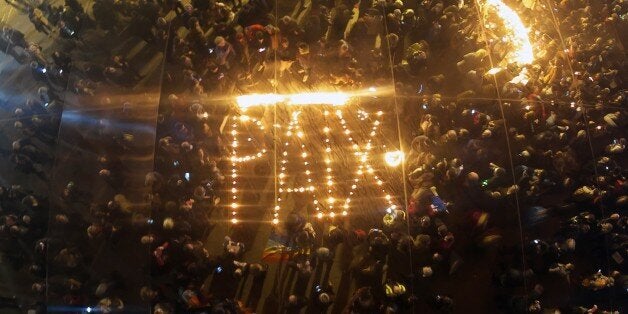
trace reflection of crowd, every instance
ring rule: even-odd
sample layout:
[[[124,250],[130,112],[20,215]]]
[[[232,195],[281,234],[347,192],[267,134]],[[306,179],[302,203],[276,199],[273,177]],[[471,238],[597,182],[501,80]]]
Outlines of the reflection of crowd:
[[[347,269],[357,288],[346,304],[345,313],[409,312],[425,304],[434,311],[451,312],[456,307],[449,291],[429,286],[458,274],[460,266],[479,255],[490,261],[497,307],[504,312],[538,312],[553,309],[563,312],[590,313],[610,309],[609,298],[620,300],[625,284],[627,186],[625,169],[626,121],[622,39],[626,10],[621,1],[525,1],[525,6],[511,3],[532,30],[530,37],[535,46],[535,62],[523,67],[507,63],[509,47],[503,27],[478,27],[476,4],[450,0],[406,1],[311,1],[292,16],[274,16],[277,3],[269,0],[231,1],[95,1],[90,15],[74,0],[57,7],[45,0],[6,0],[29,17],[37,31],[57,38],[60,48],[50,53],[7,24],[2,27],[1,51],[30,66],[34,80],[44,87],[15,111],[15,128],[19,133],[10,152],[15,168],[47,180],[51,158],[47,148],[56,138],[64,91],[91,98],[104,86],[133,87],[144,78],[137,65],[114,53],[106,64],[75,58],[72,49],[89,50],[89,32],[100,31],[137,37],[166,53],[157,135],[155,170],[145,177],[152,214],[131,214],[124,194],[125,169],[117,155],[134,147],[132,133],[117,134],[99,161],[98,175],[122,193],[104,204],[92,204],[73,181],[60,194],[65,203],[90,207],[86,217],[61,212],[47,219],[47,200],[17,185],[1,189],[1,232],[6,239],[2,255],[17,268],[26,267],[36,279],[31,289],[61,296],[65,304],[81,306],[97,303],[102,312],[124,311],[126,299],[115,293],[126,281],[117,274],[93,277],[81,265],[94,257],[79,248],[106,239],[113,242],[139,229],[138,242],[151,249],[151,282],[136,293],[158,313],[179,313],[194,310],[233,313],[247,309],[237,301],[229,284],[250,276],[264,280],[268,265],[241,261],[247,246],[226,236],[223,252],[209,252],[203,247],[211,212],[221,200],[226,179],[221,158],[227,152],[216,122],[229,113],[203,103],[201,96],[251,92],[266,84],[269,89],[283,81],[305,87],[329,84],[346,88],[386,85],[393,76],[405,123],[415,130],[407,132],[406,168],[411,189],[407,209],[389,208],[378,228],[364,230],[347,228],[342,220],[332,221],[328,229],[307,220],[298,208],[285,219],[292,249],[287,269],[297,277],[294,287],[269,312],[324,312],[336,302],[335,288],[326,282],[309,283],[317,268],[332,266],[339,243],[352,248]],[[72,246],[44,233],[48,224],[84,230]],[[66,274],[46,283],[46,263],[52,263]],[[107,121],[100,121],[97,133],[107,136]],[[132,112],[132,104],[124,103],[122,112]],[[209,287],[204,280],[212,274],[213,282]],[[103,106],[111,103],[110,98],[101,98]]]

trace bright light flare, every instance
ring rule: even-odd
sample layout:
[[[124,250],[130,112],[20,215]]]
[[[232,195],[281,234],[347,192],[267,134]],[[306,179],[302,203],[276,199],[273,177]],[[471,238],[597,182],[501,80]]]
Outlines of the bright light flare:
[[[400,165],[403,160],[404,156],[403,152],[402,152],[398,150],[397,151],[393,151],[385,153],[384,158],[385,162],[390,166],[395,167]]]
[[[268,106],[283,102],[289,105],[324,105],[341,106],[346,104],[352,97],[367,96],[371,97],[375,94],[385,94],[387,89],[383,90],[379,88],[371,87],[367,89],[359,91],[354,91],[349,93],[341,92],[317,92],[286,94],[276,94],[272,93],[266,94],[253,94],[243,95],[236,97],[236,101],[239,107],[244,110],[250,107],[257,106]]]
[[[284,95],[272,94],[252,94],[248,95],[243,95],[236,97],[237,104],[241,109],[245,109],[249,107],[263,105],[272,105],[276,103],[284,101],[285,97]]]
[[[293,94],[288,96],[288,103],[292,105],[308,105],[327,104],[337,106],[345,105],[348,101],[350,97],[348,94],[340,92],[321,92],[317,93],[305,93]]]
[[[236,97],[236,102],[241,109],[246,109],[253,106],[264,106],[273,105],[281,102],[285,102],[289,105],[319,105],[323,104],[335,106],[341,106],[346,104],[352,96],[342,92],[314,92],[312,93],[301,93],[284,95],[276,94],[257,94],[243,95]]]
[[[503,70],[503,69],[499,67],[496,67],[491,69],[486,73],[489,75],[494,75],[498,73]]]
[[[485,4],[489,7],[495,10],[496,14],[500,17],[504,25],[508,30],[507,40],[512,44],[515,50],[507,55],[506,58],[509,62],[514,62],[520,64],[518,65],[531,64],[534,58],[532,46],[529,39],[528,33],[528,29],[525,27],[517,13],[500,0],[485,0]]]

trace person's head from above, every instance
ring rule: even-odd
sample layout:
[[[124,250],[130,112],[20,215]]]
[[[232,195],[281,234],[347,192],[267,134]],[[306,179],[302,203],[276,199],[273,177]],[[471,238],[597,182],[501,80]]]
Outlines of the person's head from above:
[[[420,234],[415,237],[415,245],[422,247],[427,247],[429,246],[431,242],[431,238],[429,235],[425,234]]]
[[[504,168],[500,167],[495,167],[493,171],[493,176],[496,178],[501,178],[505,176],[506,174],[506,170]]]
[[[225,38],[221,36],[217,36],[214,41],[214,42],[217,47],[221,47],[221,48],[225,46],[227,42],[226,42]]]
[[[296,295],[292,294],[288,297],[288,303],[291,305],[296,305],[298,301],[298,297]]]
[[[319,247],[316,252],[318,257],[322,259],[326,259],[329,258],[331,253],[329,249],[325,247]]]
[[[31,289],[35,292],[43,292],[45,288],[45,284],[43,283],[39,283],[37,282],[32,284]]]
[[[323,304],[327,304],[331,303],[331,297],[328,293],[324,292],[320,294],[319,293],[318,300]]]
[[[293,20],[290,16],[286,15],[281,18],[281,22],[287,25],[288,24],[290,24]]]
[[[116,200],[111,200],[107,202],[107,209],[112,211],[119,210],[120,208],[120,203]]]
[[[610,223],[607,222],[605,223],[600,224],[600,231],[603,233],[610,233],[613,229],[613,225]]]
[[[193,145],[188,142],[189,141],[185,141],[181,143],[181,148],[188,152],[192,150],[193,149]]]
[[[261,42],[265,39],[265,35],[264,32],[260,31],[256,31],[255,34],[255,39],[259,41],[260,42]]]
[[[290,42],[289,42],[288,38],[284,37],[281,40],[281,45],[284,49],[285,48],[289,47]]]
[[[243,274],[243,272],[241,268],[238,268],[234,270],[234,276],[237,278],[241,278]]]
[[[349,45],[345,42],[343,41],[339,47],[340,52],[343,53],[348,53],[349,49]]]
[[[108,159],[107,156],[103,155],[102,155],[98,157],[97,160],[99,163],[104,164],[108,163]]]
[[[12,226],[16,224],[17,222],[17,220],[15,216],[11,215],[7,216],[6,215],[5,221],[5,225],[10,226]]]
[[[401,20],[401,18],[403,15],[399,9],[394,9],[392,13],[392,16],[391,17],[396,20]]]
[[[62,214],[57,214],[55,217],[56,222],[62,224],[67,224],[69,221],[68,217],[66,215]]]
[[[168,217],[163,220],[163,229],[166,230],[172,230],[174,227],[175,222],[174,221],[172,218]]]
[[[140,296],[141,296],[143,300],[152,300],[157,297],[158,293],[156,290],[154,290],[147,286],[143,286],[140,290]]]
[[[420,225],[421,227],[426,228],[430,226],[431,224],[431,220],[429,216],[424,216],[420,218]]]
[[[146,245],[151,244],[154,242],[154,236],[152,235],[143,235],[140,240],[142,244]]]
[[[309,52],[309,45],[307,43],[301,42],[297,44],[298,50],[301,55],[308,54]]]
[[[406,289],[404,285],[400,284],[394,284],[392,288],[394,296],[395,295],[401,295],[405,293],[406,291]]]
[[[424,267],[423,267],[421,272],[423,277],[431,277],[433,273],[432,267],[426,266]]]
[[[12,148],[15,152],[16,151],[20,150],[21,146],[21,145],[20,141],[14,141],[12,144]]]
[[[268,34],[273,35],[277,32],[277,30],[275,26],[271,24],[269,24],[265,26],[264,29]]]
[[[259,275],[263,273],[264,271],[264,267],[262,264],[256,263],[252,263],[254,264],[250,264],[249,269],[250,272],[254,277]]]
[[[439,235],[444,236],[448,234],[448,229],[446,225],[442,224],[443,225],[438,226],[437,231]]]

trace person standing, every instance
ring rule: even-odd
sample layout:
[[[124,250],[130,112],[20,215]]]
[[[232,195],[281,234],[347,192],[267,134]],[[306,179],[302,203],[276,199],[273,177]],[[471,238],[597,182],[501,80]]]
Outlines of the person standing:
[[[284,72],[287,71],[290,73],[292,73],[290,69],[296,60],[296,50],[294,46],[290,43],[289,39],[285,37],[281,39],[281,43],[278,52],[278,56],[280,60],[279,71],[279,77],[283,77]]]
[[[30,20],[38,31],[43,33],[47,35],[50,35],[53,30],[49,22],[41,10],[35,7],[31,7],[30,6],[28,15]]]
[[[230,63],[235,57],[235,51],[230,43],[226,41],[224,37],[220,36],[217,36],[214,41],[216,46],[215,50],[217,63],[221,68],[230,69]]]

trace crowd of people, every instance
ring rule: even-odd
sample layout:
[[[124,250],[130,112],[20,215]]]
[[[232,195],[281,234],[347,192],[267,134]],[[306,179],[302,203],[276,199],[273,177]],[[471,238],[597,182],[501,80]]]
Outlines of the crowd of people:
[[[136,148],[133,131],[112,129],[106,119],[99,120],[93,132],[103,142],[92,178],[73,178],[46,196],[14,184],[2,188],[0,195],[3,264],[30,273],[33,292],[57,305],[75,306],[71,312],[91,307],[105,313],[126,311],[136,302],[149,304],[155,313],[225,313],[254,312],[258,300],[243,302],[237,298],[238,282],[252,277],[252,290],[261,289],[272,265],[244,255],[249,244],[239,232],[225,235],[222,251],[208,252],[205,243],[216,211],[225,210],[230,172],[230,149],[220,127],[223,117],[242,114],[236,107],[207,101],[213,97],[263,91],[291,84],[307,89],[336,87],[348,90],[392,86],[394,95],[403,144],[409,199],[398,196],[400,207],[379,209],[381,218],[370,231],[352,227],[351,216],[310,221],[307,208],[294,208],[281,223],[287,239],[280,264],[286,263],[284,278],[296,277],[296,282],[264,301],[264,313],[326,312],[363,313],[461,312],[467,301],[456,299],[456,278],[472,279],[463,266],[479,259],[493,274],[477,285],[490,286],[485,308],[467,311],[591,313],[619,313],[625,305],[626,211],[628,204],[625,155],[627,122],[624,59],[626,4],[617,0],[566,0],[556,3],[539,1],[507,2],[520,15],[534,46],[534,61],[525,65],[510,61],[513,48],[506,25],[477,2],[445,0],[407,1],[398,0],[284,1],[257,0],[241,1],[127,1],[97,0],[87,11],[77,0],[67,0],[61,5],[45,0],[5,0],[30,19],[35,29],[54,41],[46,48],[10,25],[2,25],[0,43],[3,53],[29,68],[38,88],[14,112],[14,126],[19,135],[7,151],[17,170],[48,182],[66,93],[107,106],[112,105],[111,91],[118,88],[129,92],[148,75],[110,46],[106,62],[87,59],[88,53],[103,49],[92,44],[95,33],[137,38],[164,55],[153,169],[144,178],[145,205],[135,207],[128,199],[128,169],[119,156]],[[144,270],[151,278],[132,288],[118,271],[95,271],[86,265],[95,259],[103,242],[113,249],[137,250],[139,255],[149,252]],[[345,299],[328,280],[309,279],[338,261],[356,288]],[[105,198],[96,200],[87,187],[94,176],[107,183],[111,190]],[[133,123],[133,103],[124,102],[118,114]],[[262,147],[273,147],[272,138],[257,134]],[[46,304],[39,302],[33,308],[44,312]],[[271,166],[257,170],[266,175]]]

